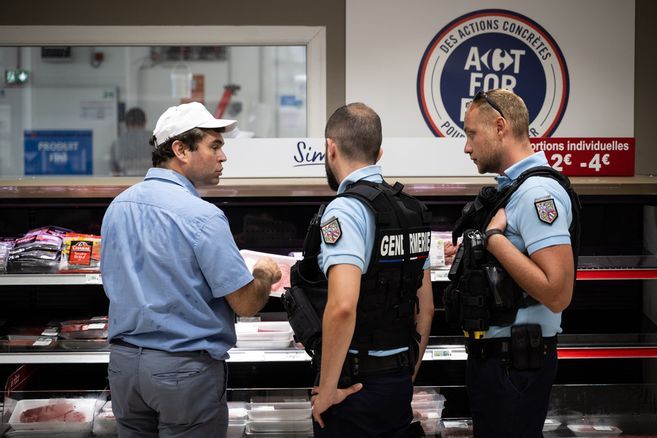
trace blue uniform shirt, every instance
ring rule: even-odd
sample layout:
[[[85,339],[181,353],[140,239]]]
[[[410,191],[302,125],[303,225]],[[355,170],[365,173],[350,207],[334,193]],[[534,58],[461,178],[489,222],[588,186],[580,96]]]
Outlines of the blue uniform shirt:
[[[114,199],[104,216],[102,225],[101,270],[105,292],[110,300],[109,317],[109,338],[119,338],[136,345],[173,352],[207,350],[215,360],[228,358],[227,351],[235,345],[234,314],[224,297],[252,281],[252,277],[234,242],[226,216],[219,208],[201,199],[198,193],[189,180],[175,171],[159,168],[150,168],[143,182],[129,188]]]
[[[504,235],[522,252],[526,251],[529,255],[541,249],[551,246],[564,244],[571,245],[569,230],[572,219],[571,203],[568,194],[556,180],[546,177],[529,177],[512,195],[505,209],[507,217],[507,227]],[[513,325],[528,324],[540,324],[543,336],[549,337],[561,332],[561,313],[554,313],[541,303],[523,309],[519,309]],[[496,178],[498,183],[498,190],[502,189],[510,184],[524,171],[537,166],[549,166],[544,152],[540,151],[516,163],[505,171],[503,175]],[[552,224],[541,221],[538,216],[536,203],[549,198],[553,199],[558,215]],[[509,327],[492,326],[484,337],[510,337],[510,331]]]
[[[338,218],[341,230],[341,236],[337,243],[328,245],[322,240],[318,261],[320,268],[327,275],[330,267],[337,264],[350,264],[359,268],[365,274],[369,265],[375,241],[375,222],[373,212],[363,203],[355,198],[347,197],[338,197],[331,201],[325,210],[321,220],[321,225]],[[365,180],[377,183],[383,182],[380,165],[371,165],[352,172],[340,183],[337,193],[342,193],[346,190],[348,185],[360,180]],[[370,351],[370,355],[388,355],[407,350],[407,347],[394,350],[378,351]],[[423,268],[428,270],[430,266],[428,257]]]

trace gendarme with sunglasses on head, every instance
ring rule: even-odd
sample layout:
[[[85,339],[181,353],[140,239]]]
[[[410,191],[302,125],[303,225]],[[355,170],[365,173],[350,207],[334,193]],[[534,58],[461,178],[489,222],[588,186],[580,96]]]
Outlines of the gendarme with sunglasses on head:
[[[476,202],[468,204],[455,227],[455,236],[462,234],[463,238],[445,295],[447,318],[458,322],[463,330],[468,354],[466,380],[475,437],[541,437],[551,389],[557,370],[557,334],[561,332],[561,313],[570,304],[573,292],[577,248],[579,203],[566,178],[551,168],[543,152],[534,152],[530,143],[528,111],[522,99],[511,91],[497,89],[477,94],[466,111],[464,129],[467,138],[464,150],[470,157],[480,173],[496,173],[497,186],[483,188]]]

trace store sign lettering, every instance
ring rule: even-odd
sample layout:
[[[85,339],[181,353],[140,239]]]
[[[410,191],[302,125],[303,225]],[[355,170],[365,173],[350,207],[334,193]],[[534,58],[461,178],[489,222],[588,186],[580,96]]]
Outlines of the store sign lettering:
[[[319,165],[324,165],[325,152],[323,152],[323,147],[320,149],[307,144],[304,140],[296,142],[296,150],[293,159],[295,163],[293,167]]]
[[[533,150],[544,152],[550,165],[555,169],[569,176],[633,176],[635,160],[635,138],[550,138],[535,138],[531,139]]]

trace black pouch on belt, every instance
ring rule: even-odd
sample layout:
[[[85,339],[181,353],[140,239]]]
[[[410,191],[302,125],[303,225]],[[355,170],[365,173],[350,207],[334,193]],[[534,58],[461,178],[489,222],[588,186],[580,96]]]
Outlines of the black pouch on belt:
[[[511,326],[511,362],[513,367],[518,370],[532,370],[541,368],[543,366],[545,357],[545,351],[541,328],[539,324],[528,324],[524,325]]]
[[[310,356],[313,357],[321,342],[321,336],[322,322],[320,318],[317,314],[305,292],[302,288],[293,285],[282,294],[281,299],[283,306],[287,312],[290,325],[293,330],[295,341],[302,343]]]

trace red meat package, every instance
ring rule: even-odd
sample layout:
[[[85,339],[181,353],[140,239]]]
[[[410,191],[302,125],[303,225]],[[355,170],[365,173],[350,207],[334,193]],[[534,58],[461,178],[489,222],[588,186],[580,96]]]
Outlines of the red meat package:
[[[61,322],[59,336],[64,339],[100,339],[107,338],[108,330],[108,322],[107,317],[99,317],[86,320],[70,320]]]
[[[62,246],[62,255],[60,261],[59,271],[64,273],[83,272],[100,272],[100,259],[101,237],[96,235],[73,233],[68,233],[63,237]]]
[[[85,421],[85,415],[81,412],[77,411],[72,403],[65,400],[55,400],[49,404],[25,410],[20,414],[20,421],[26,423],[52,421],[77,422],[81,422]]]
[[[51,399],[24,399],[17,402],[9,419],[9,423],[17,436],[45,436],[49,433],[58,436],[88,436],[91,430],[95,407],[97,400],[93,398],[78,398],[72,399],[55,398]]]

